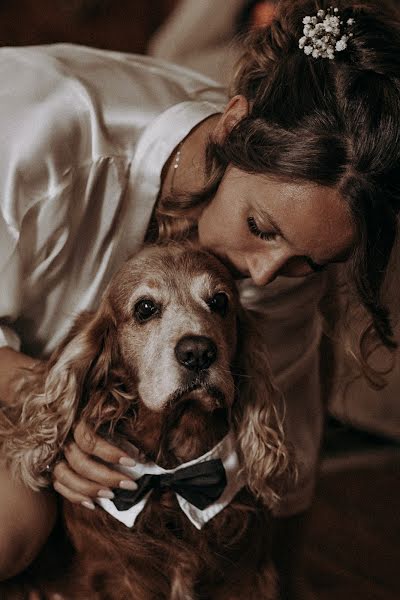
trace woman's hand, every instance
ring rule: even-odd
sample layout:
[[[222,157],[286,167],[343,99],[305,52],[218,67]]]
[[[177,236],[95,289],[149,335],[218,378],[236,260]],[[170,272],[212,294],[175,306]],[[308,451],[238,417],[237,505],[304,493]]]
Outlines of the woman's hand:
[[[56,491],[73,503],[80,503],[87,508],[94,509],[95,505],[92,500],[97,497],[113,499],[112,488],[119,488],[133,490],[137,488],[136,483],[126,475],[103,464],[92,457],[96,457],[108,463],[134,467],[135,461],[124,452],[95,434],[82,420],[74,429],[74,439],[67,443],[63,450],[65,459],[57,463],[53,471],[53,486]]]

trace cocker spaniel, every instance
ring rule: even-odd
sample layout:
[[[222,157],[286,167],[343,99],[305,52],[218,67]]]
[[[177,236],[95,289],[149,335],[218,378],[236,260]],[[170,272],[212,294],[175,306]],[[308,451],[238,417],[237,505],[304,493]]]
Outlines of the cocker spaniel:
[[[33,489],[47,485],[46,468],[58,455],[76,423],[83,418],[96,432],[127,449],[136,460],[136,467],[117,467],[131,471],[140,487],[134,492],[116,489],[114,500],[100,499],[94,512],[63,500],[64,526],[74,549],[73,560],[59,580],[35,582],[46,599],[56,590],[69,600],[195,600],[274,600],[277,596],[275,576],[270,557],[271,534],[270,516],[279,485],[287,478],[289,462],[280,416],[281,399],[271,382],[264,339],[259,337],[256,324],[240,306],[237,289],[227,269],[213,255],[192,246],[173,244],[147,247],[123,266],[110,283],[96,312],[80,315],[68,336],[47,362],[20,377],[20,403],[3,414],[1,449],[14,473]]]

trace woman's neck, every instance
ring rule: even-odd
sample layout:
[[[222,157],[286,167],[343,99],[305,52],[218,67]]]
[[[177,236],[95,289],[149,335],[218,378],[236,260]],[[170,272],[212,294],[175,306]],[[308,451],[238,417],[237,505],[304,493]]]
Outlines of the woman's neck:
[[[192,130],[190,132],[173,151],[164,166],[161,177],[161,186],[158,200],[171,195],[191,192],[200,189],[205,183],[205,156],[207,143],[216,123],[220,119],[220,114],[215,114],[204,120]],[[178,151],[180,151],[179,162],[175,170],[176,158]]]
[[[156,216],[158,207],[163,200],[174,195],[185,194],[201,189],[205,183],[205,156],[207,143],[220,116],[218,113],[204,120],[192,130],[175,148],[164,165],[161,175],[161,185],[159,193],[153,209],[152,215],[146,232],[145,239],[146,243],[153,243],[158,239],[159,231],[159,227]],[[174,167],[176,162],[176,155],[180,149],[179,166],[175,171]],[[197,231],[193,231],[189,238],[197,239]]]

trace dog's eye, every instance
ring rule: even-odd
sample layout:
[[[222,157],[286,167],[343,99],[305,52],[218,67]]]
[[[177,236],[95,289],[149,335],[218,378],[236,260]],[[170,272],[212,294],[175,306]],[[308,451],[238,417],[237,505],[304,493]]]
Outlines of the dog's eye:
[[[226,294],[222,292],[219,292],[212,297],[208,303],[209,306],[212,312],[216,312],[222,316],[226,315],[228,308],[228,298]]]
[[[149,299],[142,299],[135,304],[134,311],[134,315],[138,322],[142,322],[147,320],[151,318],[159,312],[159,307],[155,304],[153,300]]]

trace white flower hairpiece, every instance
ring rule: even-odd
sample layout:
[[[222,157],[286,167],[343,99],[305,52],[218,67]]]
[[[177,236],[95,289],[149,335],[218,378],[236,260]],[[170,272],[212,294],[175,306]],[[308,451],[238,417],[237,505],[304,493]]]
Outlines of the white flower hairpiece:
[[[341,20],[338,9],[330,7],[326,11],[322,9],[318,11],[316,16],[307,16],[303,18],[304,29],[303,30],[304,36],[299,39],[299,48],[303,50],[306,55],[310,55],[314,58],[326,58],[333,59],[335,52],[344,51],[347,47],[348,38],[353,36],[353,33],[348,33],[348,28],[354,24],[354,19],[350,18],[345,23]],[[343,25],[347,30],[343,34]]]

